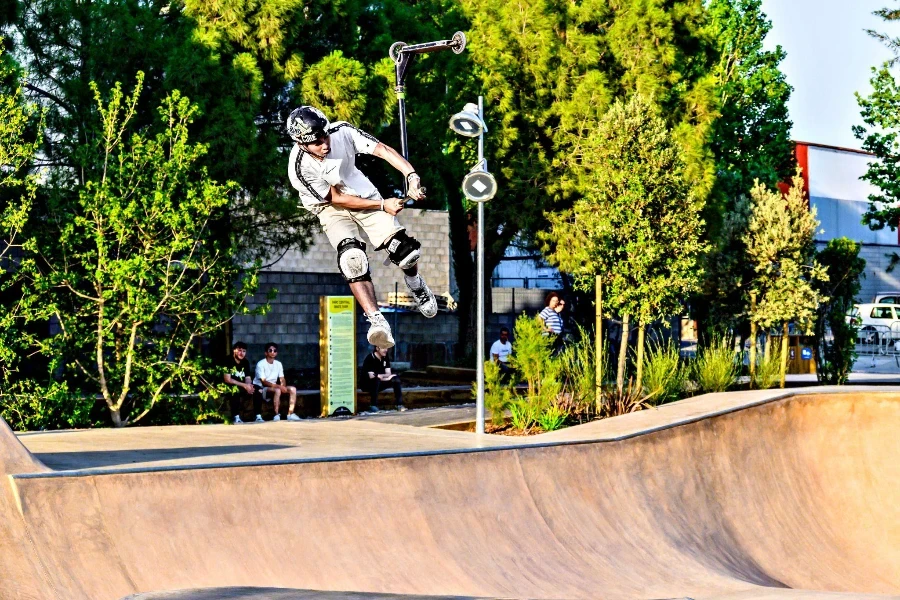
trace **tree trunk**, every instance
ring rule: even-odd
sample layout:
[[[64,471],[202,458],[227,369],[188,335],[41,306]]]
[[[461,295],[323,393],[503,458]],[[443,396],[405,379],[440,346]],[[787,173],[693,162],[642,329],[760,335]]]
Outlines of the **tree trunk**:
[[[756,292],[750,292],[751,302],[750,338],[749,358],[750,388],[751,390],[754,386],[754,380],[756,372],[756,354],[757,332],[757,325],[752,315],[755,315],[756,307]]]
[[[622,321],[620,345],[617,369],[617,390],[620,399],[624,394],[624,386],[626,362],[628,345],[630,317],[628,314],[622,316]]]
[[[750,331],[749,364],[750,382],[750,389],[754,388],[754,384],[756,373],[757,351],[757,324],[751,320]]]
[[[788,322],[784,322],[783,327],[783,331],[781,343],[781,368],[780,387],[784,390],[786,381],[786,372],[788,356],[788,346],[789,342],[788,335],[789,329]]]
[[[110,408],[110,414],[113,425],[115,428],[123,427],[125,423],[124,424],[121,417],[121,413],[120,409],[116,409]]]
[[[643,365],[644,353],[645,331],[645,324],[641,322],[638,328],[637,353],[637,371],[635,385],[636,394],[642,395],[642,385]]]
[[[602,317],[602,282],[601,277],[597,274],[595,282],[596,291],[595,306],[596,310],[595,325],[595,409],[598,415],[601,413],[603,402],[602,388],[603,380],[603,340]]]

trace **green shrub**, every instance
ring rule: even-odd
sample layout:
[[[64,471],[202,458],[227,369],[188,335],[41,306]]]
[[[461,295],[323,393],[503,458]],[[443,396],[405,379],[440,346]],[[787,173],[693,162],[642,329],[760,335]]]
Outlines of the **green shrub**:
[[[10,384],[0,396],[0,415],[12,429],[20,431],[29,430],[83,428],[100,423],[91,414],[96,402],[82,393],[70,391],[65,383],[52,382],[45,387],[26,380]]]
[[[553,431],[559,429],[564,426],[568,416],[566,409],[555,403],[548,406],[537,418],[538,425],[545,431]]]
[[[520,397],[513,400],[509,405],[512,427],[521,431],[525,431],[531,428],[535,423],[539,413],[536,406],[526,397]]]
[[[510,364],[528,384],[528,395],[533,397],[539,393],[541,385],[547,375],[556,370],[555,361],[553,357],[553,338],[543,335],[539,317],[532,317],[522,314],[517,319],[515,325],[515,342],[514,351],[510,359]]]
[[[588,412],[595,402],[596,398],[596,386],[595,343],[591,332],[579,327],[577,340],[566,346],[558,358],[560,377],[563,388],[570,396],[573,409],[578,412]]]
[[[562,387],[560,379],[560,361],[553,357],[553,338],[543,335],[539,319],[522,314],[515,322],[515,350],[509,361],[528,386],[526,394],[517,398],[513,397],[508,404],[514,428],[524,431],[531,428],[548,407],[552,405],[560,394]]]
[[[677,400],[681,394],[686,376],[684,368],[681,363],[679,349],[671,342],[667,344],[651,345],[644,357],[643,377],[644,395],[645,402],[655,405]]]
[[[508,384],[504,381],[498,364],[490,360],[485,362],[484,366],[485,382],[485,409],[491,413],[491,418],[493,425],[498,426],[503,425],[505,421],[504,413],[508,408],[512,400],[513,394]],[[477,396],[477,381],[473,383],[473,398]]]
[[[772,347],[768,354],[762,353],[758,354],[757,359],[756,371],[753,380],[753,386],[758,389],[769,389],[776,386],[780,381],[780,371],[781,367],[780,354],[780,348]]]
[[[700,390],[707,393],[725,391],[734,385],[737,379],[738,368],[731,338],[726,337],[712,336],[709,345],[701,349],[694,363],[694,373],[695,381]]]

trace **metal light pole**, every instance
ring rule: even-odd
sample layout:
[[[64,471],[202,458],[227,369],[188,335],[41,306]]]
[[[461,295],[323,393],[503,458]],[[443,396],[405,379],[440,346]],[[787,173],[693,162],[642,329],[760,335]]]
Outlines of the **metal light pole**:
[[[463,179],[462,187],[465,198],[478,204],[476,259],[476,342],[477,372],[476,395],[476,433],[483,434],[485,430],[484,375],[485,328],[484,249],[484,203],[493,198],[497,190],[496,180],[487,170],[487,164],[484,154],[484,134],[487,130],[484,120],[484,104],[483,97],[479,96],[477,105],[467,104],[462,111],[451,117],[450,126],[452,130],[466,137],[478,137],[478,162]]]
[[[484,296],[484,202],[478,202],[477,245],[477,345],[477,383],[476,406],[476,433],[481,434],[485,433],[485,408],[484,397],[485,387],[484,358],[485,335]],[[478,161],[484,171],[487,171],[487,166],[484,156],[484,129],[482,128],[478,140]],[[478,116],[484,122],[483,96],[478,97]]]

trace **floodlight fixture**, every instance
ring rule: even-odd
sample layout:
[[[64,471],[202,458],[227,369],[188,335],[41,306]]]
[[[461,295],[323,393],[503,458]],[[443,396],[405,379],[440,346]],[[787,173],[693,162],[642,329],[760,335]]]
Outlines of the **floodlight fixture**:
[[[450,129],[460,135],[467,137],[478,137],[483,133],[488,131],[487,126],[479,115],[478,107],[473,103],[467,103],[461,112],[455,114],[450,118],[449,125]]]

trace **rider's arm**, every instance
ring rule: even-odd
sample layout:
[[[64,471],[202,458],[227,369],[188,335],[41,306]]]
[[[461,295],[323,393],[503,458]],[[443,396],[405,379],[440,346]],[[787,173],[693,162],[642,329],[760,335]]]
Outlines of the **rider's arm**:
[[[336,187],[332,186],[330,191],[325,199],[330,202],[332,206],[358,210],[380,210],[382,206],[382,199],[372,200],[366,199],[353,195],[345,194],[339,191]]]
[[[392,215],[398,214],[403,208],[402,200],[394,198],[389,198],[384,200],[378,199],[371,200],[352,195],[342,193],[333,185],[330,191],[326,198],[333,206],[357,210],[383,210]]]
[[[399,153],[391,147],[379,141],[372,154],[386,161],[404,176],[404,178],[415,171],[412,165]]]

